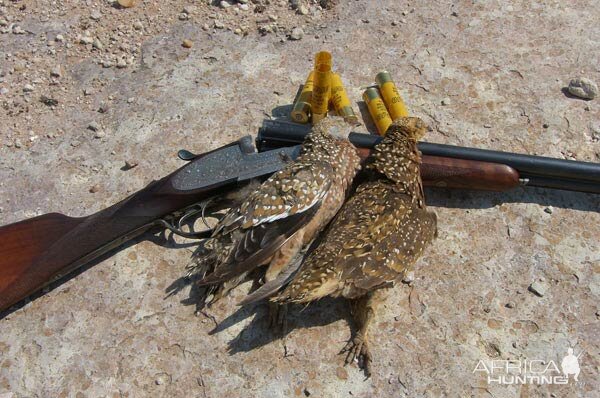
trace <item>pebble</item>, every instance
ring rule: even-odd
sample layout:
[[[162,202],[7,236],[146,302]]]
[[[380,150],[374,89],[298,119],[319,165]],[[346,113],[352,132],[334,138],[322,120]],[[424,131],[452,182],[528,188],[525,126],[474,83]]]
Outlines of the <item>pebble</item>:
[[[220,7],[223,8],[228,8],[232,5],[228,2],[226,1],[221,1],[220,3]]]
[[[89,123],[87,128],[92,131],[96,132],[100,130],[101,127],[100,126],[96,121],[93,121]]]
[[[97,131],[94,136],[95,139],[100,139],[105,137],[106,135],[104,131]]]
[[[552,214],[553,212],[553,207],[549,206],[545,208],[544,211],[545,212],[548,214]]]
[[[87,96],[94,94],[94,90],[91,88],[84,88],[83,91],[84,95]]]
[[[301,40],[304,35],[304,31],[299,27],[294,27],[291,32],[289,38],[291,40]]]
[[[414,282],[415,276],[414,271],[409,271],[404,277],[402,280],[402,282],[409,285]]]
[[[577,97],[585,99],[593,99],[597,96],[598,92],[598,88],[596,84],[592,81],[584,77],[572,79],[569,84],[568,89],[569,93]]]
[[[14,144],[15,148],[20,148],[22,147],[22,143],[19,139],[15,139]]]
[[[95,39],[93,43],[93,47],[97,49],[101,50],[103,49],[103,45],[101,41],[99,39]]]
[[[449,98],[444,98],[443,100],[442,98],[441,104],[444,106],[450,105],[451,103],[451,99]]]
[[[134,160],[126,160],[125,163],[124,170],[129,170],[134,168],[138,166],[138,162]]]
[[[511,301],[510,301],[505,304],[506,309],[507,308],[512,309],[516,307],[516,306],[515,302]]]
[[[193,46],[193,42],[191,40],[187,39],[185,39],[184,41],[183,39],[182,46],[186,48],[191,48]]]
[[[91,15],[90,13],[90,18],[95,21],[99,21],[101,19],[102,15],[99,11],[95,10],[97,11],[92,11]]]
[[[189,19],[189,15],[185,13],[180,13],[178,18],[180,19],[178,20],[184,21]]]
[[[131,97],[127,99],[127,103],[131,104],[132,103],[135,101],[135,97]]]
[[[142,30],[144,26],[143,27],[143,23],[141,21],[137,21],[135,22],[134,22],[133,26],[135,30]]]
[[[182,12],[186,14],[191,14],[195,12],[195,6],[191,5],[187,5],[186,7],[185,5],[182,11]]]
[[[92,44],[94,40],[91,37],[87,36],[83,36],[85,37],[81,37],[80,42],[82,44]]]
[[[100,185],[97,184],[93,186],[89,189],[90,194],[91,193],[95,193],[99,191],[100,189]]]
[[[120,5],[125,8],[129,8],[134,6],[135,5],[137,0],[118,0],[119,5]]]
[[[534,282],[529,286],[528,290],[540,297],[543,297],[547,291],[547,286],[544,284],[538,281]]]
[[[298,9],[299,14],[303,15],[307,15],[309,12],[308,8],[304,5],[301,5]]]
[[[218,29],[223,29],[225,26],[222,21],[219,20],[215,20],[214,23],[214,27]]]
[[[336,376],[341,380],[347,380],[348,378],[348,373],[346,369],[340,366],[336,368]]]
[[[128,66],[126,60],[124,58],[120,58],[117,63],[117,68],[126,68]]]
[[[58,65],[57,65],[50,71],[50,75],[53,77],[61,77],[62,72],[61,71],[61,67]]]
[[[81,142],[77,140],[73,140],[75,141],[72,141],[70,145],[73,147],[78,147],[81,143]]]
[[[17,26],[14,26],[12,30],[13,32],[13,34],[24,34],[25,32],[20,26],[16,25]]]
[[[23,92],[30,92],[34,91],[34,87],[30,84],[25,84],[23,88]]]
[[[247,11],[249,10],[249,5],[245,3],[241,4],[238,5],[238,6],[240,10]]]
[[[7,88],[3,87],[1,88],[0,89],[0,95],[4,95],[8,93],[10,91]]]
[[[64,36],[62,34],[58,34],[57,36],[56,34],[55,41],[60,42],[64,42]]]

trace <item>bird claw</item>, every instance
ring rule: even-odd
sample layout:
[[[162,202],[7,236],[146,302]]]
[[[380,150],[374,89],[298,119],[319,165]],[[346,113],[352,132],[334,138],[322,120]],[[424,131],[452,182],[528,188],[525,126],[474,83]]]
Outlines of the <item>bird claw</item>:
[[[346,353],[345,366],[357,360],[359,368],[363,370],[368,379],[371,375],[371,369],[372,357],[366,340],[363,335],[359,332],[351,339],[347,343],[340,353],[341,354]]]

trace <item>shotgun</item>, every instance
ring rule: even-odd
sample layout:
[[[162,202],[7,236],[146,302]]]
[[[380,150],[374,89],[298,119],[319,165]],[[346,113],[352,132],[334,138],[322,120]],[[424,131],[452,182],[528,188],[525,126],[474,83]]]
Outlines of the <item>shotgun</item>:
[[[242,187],[253,180],[267,177],[298,156],[300,148],[298,144],[309,130],[300,131],[291,123],[284,124],[266,120],[256,139],[262,151],[256,152],[250,136],[244,137],[238,141],[198,156],[182,149],[177,155],[188,163],[160,180],[152,182],[144,188],[118,203],[87,217],[74,218],[58,213],[52,213],[0,227],[0,311],[4,311],[37,291],[115,248],[156,227],[166,229],[188,238],[204,238],[210,236],[210,230],[185,232],[182,227],[192,217],[216,212],[231,205],[225,200],[226,194]],[[510,165],[453,156],[423,155],[422,173],[425,184],[442,187],[504,191],[520,184],[519,173]],[[377,140],[374,136],[353,133],[350,138],[360,149],[362,158],[368,157],[368,147],[372,147]],[[599,165],[594,165],[592,176],[598,177]],[[589,185],[598,192],[598,181]],[[458,147],[443,146],[451,149]]]
[[[423,142],[419,142],[418,146],[423,155],[421,171],[424,183],[429,186],[498,191],[504,191],[520,186],[539,187],[593,193],[600,193],[600,164],[596,163],[566,160],[546,157]],[[291,146],[302,143],[311,126],[279,120],[265,119],[257,135],[257,146],[260,151]],[[376,135],[352,132],[349,138],[352,143],[359,148],[363,148],[362,156],[366,156],[369,149],[374,147],[383,138]]]

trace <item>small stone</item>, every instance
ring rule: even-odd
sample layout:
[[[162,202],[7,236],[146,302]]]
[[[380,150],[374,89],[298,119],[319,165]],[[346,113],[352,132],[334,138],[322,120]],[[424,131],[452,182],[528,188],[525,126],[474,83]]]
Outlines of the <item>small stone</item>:
[[[93,47],[97,49],[101,50],[103,49],[103,45],[101,41],[99,39],[95,39],[93,43]]]
[[[304,35],[304,31],[299,27],[294,27],[291,32],[289,36],[289,39],[292,40],[301,40]]]
[[[238,28],[237,27],[234,31],[234,34],[239,35],[243,34],[242,33],[242,29]]]
[[[404,277],[402,280],[402,282],[409,285],[414,282],[415,276],[414,271],[409,271]]]
[[[135,102],[135,98],[133,97],[131,97],[127,99],[127,103],[131,104],[131,103]]]
[[[113,65],[112,61],[108,60],[104,60],[102,63],[102,66],[105,68],[111,68]]]
[[[182,45],[183,47],[188,48],[192,48],[193,44],[194,43],[190,40],[188,39],[184,39],[186,40],[183,40]]]
[[[505,304],[506,309],[507,308],[512,309],[516,307],[516,303],[512,301],[510,301]]]
[[[96,139],[100,139],[105,137],[106,135],[104,131],[98,131],[94,134],[94,138]]]
[[[544,284],[538,281],[534,282],[529,286],[528,290],[540,297],[543,297],[547,291],[547,286]]]
[[[582,77],[580,78],[572,79],[569,84],[568,89],[569,93],[577,97],[585,99],[593,99],[597,96],[598,92],[598,87],[594,82],[586,78]]]
[[[365,18],[361,20],[362,22],[367,24],[370,23],[370,20]]]
[[[178,17],[179,20],[184,21],[188,20],[189,19],[189,15],[185,13],[180,13]]]
[[[191,5],[187,5],[183,8],[182,12],[186,14],[191,14],[195,12],[195,6]]]
[[[96,121],[93,121],[89,123],[87,128],[92,131],[96,132],[100,130],[101,127],[100,126]]]
[[[391,25],[393,26],[397,26],[401,23],[398,21],[392,21]]]
[[[307,15],[309,12],[308,8],[304,5],[301,5],[298,9],[298,13],[302,15]]]
[[[214,27],[218,29],[223,29],[225,26],[222,21],[219,20],[215,20],[214,23]]]
[[[221,8],[228,8],[232,5],[229,2],[225,1],[221,1],[219,4]]]
[[[23,92],[30,92],[34,91],[34,87],[30,84],[25,84],[23,88]]]
[[[549,206],[545,208],[544,211],[545,212],[548,214],[552,214],[553,212],[553,207],[551,206]]]
[[[241,4],[240,5],[239,3],[238,8],[243,11],[248,11],[249,9],[249,5],[245,3]]]
[[[249,0],[238,0],[238,3],[243,4],[247,4]]]
[[[99,11],[95,10],[96,11],[92,11],[91,15],[90,13],[90,18],[95,21],[99,21],[101,19],[102,15]]]
[[[272,14],[268,16],[270,21],[274,22],[278,20],[278,17],[275,15]]]
[[[542,127],[545,129],[547,129],[549,126],[549,124],[547,123],[543,123]]]
[[[140,21],[135,21],[133,25],[134,29],[137,30],[142,30],[144,26],[142,22]]]
[[[89,88],[84,88],[83,92],[85,96],[88,96],[94,94],[94,90],[93,89],[88,87]]]
[[[50,75],[53,77],[61,77],[61,67],[58,65],[57,65],[50,71]]]
[[[0,27],[4,27],[8,26],[8,21],[6,19],[2,18],[0,18]]]
[[[129,170],[134,168],[138,166],[138,162],[134,160],[127,160],[126,159],[125,164],[123,169],[125,170]]]
[[[81,36],[80,43],[83,44],[92,44],[94,40],[92,37],[87,36],[83,36],[82,38]]]
[[[347,380],[348,378],[348,373],[346,369],[340,366],[336,368],[336,376],[341,380]]]
[[[15,25],[12,30],[14,35],[15,34],[20,35],[25,33],[25,31],[20,27],[21,26]]]
[[[57,36],[56,34],[55,41],[60,42],[64,42],[64,36],[62,34],[58,34]]]
[[[15,138],[14,143],[15,148],[22,148],[22,141],[21,143],[20,139],[16,139]]]
[[[119,5],[125,8],[129,8],[134,6],[135,5],[137,0],[118,0]]]
[[[451,103],[451,99],[447,97],[443,99],[442,98],[441,104],[444,106],[450,105]]]
[[[91,187],[90,186],[89,192],[91,193],[95,193],[99,191],[100,191],[101,186],[97,184],[95,185]]]
[[[78,147],[81,143],[81,142],[77,140],[73,140],[75,141],[72,141],[70,145],[73,147]]]
[[[128,66],[126,60],[124,58],[120,58],[117,63],[117,68],[126,68]]]
[[[7,88],[3,87],[1,88],[0,89],[0,95],[4,95],[8,93],[10,91]]]

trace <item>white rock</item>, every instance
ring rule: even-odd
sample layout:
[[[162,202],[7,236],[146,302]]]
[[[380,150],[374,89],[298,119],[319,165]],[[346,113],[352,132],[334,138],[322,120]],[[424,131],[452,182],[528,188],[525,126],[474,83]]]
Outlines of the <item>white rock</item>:
[[[34,91],[34,87],[30,84],[25,84],[23,88],[23,92],[30,92]]]
[[[529,286],[529,290],[540,297],[543,297],[547,291],[547,286],[544,284],[538,281],[534,282]]]
[[[307,15],[309,12],[308,8],[304,5],[302,5],[298,8],[298,12],[302,15]]]
[[[91,12],[90,18],[95,21],[99,21],[101,19],[102,15],[99,11],[96,10]]]
[[[223,8],[228,8],[232,5],[228,2],[226,1],[221,1],[220,3],[220,7]]]
[[[64,36],[62,34],[58,34],[57,36],[56,34],[55,41],[60,42],[64,42]]]
[[[301,28],[297,27],[296,27],[292,29],[292,30],[289,37],[290,40],[301,40],[304,35],[304,32]]]
[[[598,92],[598,88],[596,84],[592,81],[584,77],[572,79],[569,84],[568,89],[569,93],[580,98],[587,99],[593,99],[597,96]]]

